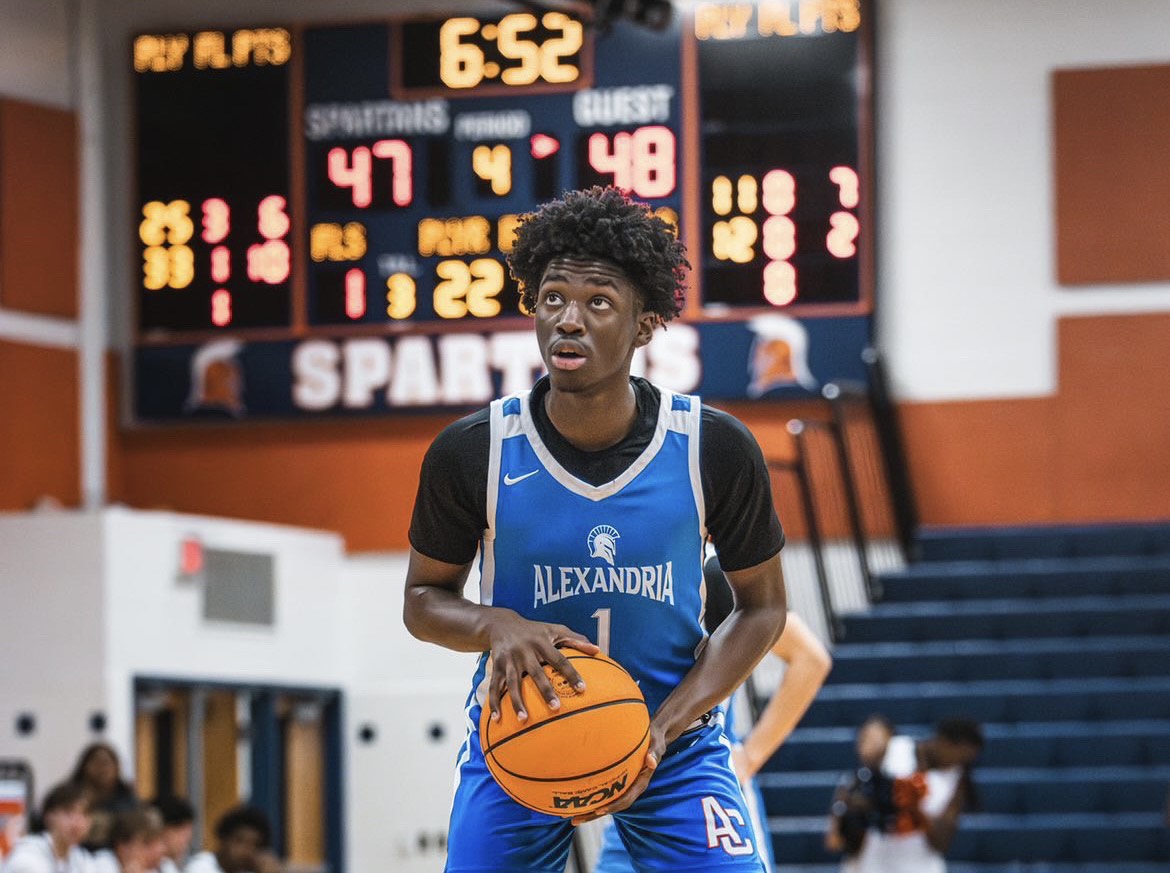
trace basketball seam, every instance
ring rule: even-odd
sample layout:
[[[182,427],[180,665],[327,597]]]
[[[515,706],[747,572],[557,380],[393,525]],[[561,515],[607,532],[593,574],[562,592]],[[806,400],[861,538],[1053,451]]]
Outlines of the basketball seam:
[[[594,771],[580,774],[574,774],[561,777],[540,777],[526,776],[506,768],[490,752],[484,757],[491,757],[493,763],[500,771],[518,779],[528,782],[545,783],[562,782],[589,778],[612,769],[626,761],[638,751],[649,732],[649,725],[646,730],[631,750],[621,757],[606,766]]]
[[[494,743],[488,738],[488,743],[484,750],[484,754],[490,754],[505,744],[528,733],[544,726],[575,715],[592,711],[602,708],[617,705],[631,704],[635,703],[645,705],[644,700],[637,698],[625,698],[592,704],[589,706],[559,714],[524,728]]]

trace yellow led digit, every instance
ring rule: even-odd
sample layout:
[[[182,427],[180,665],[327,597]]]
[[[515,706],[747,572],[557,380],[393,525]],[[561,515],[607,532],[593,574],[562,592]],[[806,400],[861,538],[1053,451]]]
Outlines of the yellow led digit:
[[[416,288],[415,281],[409,274],[398,272],[390,275],[386,280],[387,315],[393,319],[400,320],[408,318],[414,313],[416,306]]]
[[[542,18],[542,24],[550,31],[560,30],[562,35],[545,41],[540,47],[540,78],[550,83],[561,83],[577,81],[580,74],[579,69],[571,63],[562,63],[561,58],[575,54],[582,48],[584,33],[582,24],[560,12],[548,12]]]
[[[187,245],[175,245],[170,247],[170,279],[168,284],[173,288],[178,289],[187,287],[194,278],[194,258],[193,251]]]
[[[533,30],[537,23],[536,17],[529,13],[515,13],[503,17],[498,24],[497,46],[502,56],[520,61],[520,65],[504,69],[500,75],[501,80],[507,85],[525,85],[533,83],[540,76],[541,70],[540,48],[536,42],[520,38],[518,34]]]
[[[484,318],[493,317],[499,314],[501,306],[496,297],[503,288],[504,270],[501,262],[490,258],[481,258],[470,262],[470,274],[475,277],[470,283],[466,295],[467,311],[474,316]]]
[[[728,215],[732,208],[732,187],[730,179],[720,174],[712,180],[712,209],[718,215]]]
[[[478,177],[491,183],[492,192],[501,197],[512,191],[511,148],[503,144],[494,146],[480,145],[475,148],[472,156],[473,170]]]
[[[433,294],[433,305],[435,313],[443,318],[450,319],[463,318],[467,313],[467,306],[463,299],[471,282],[471,273],[467,264],[456,260],[445,260],[436,264],[436,273],[442,281],[436,285]]]
[[[740,215],[725,221],[716,222],[713,227],[712,246],[712,253],[718,260],[729,260],[736,263],[749,263],[754,257],[754,251],[752,247],[757,240],[758,232],[756,225],[750,218]]]
[[[463,37],[475,34],[479,31],[480,24],[475,18],[459,17],[449,19],[443,23],[439,31],[440,51],[439,64],[441,81],[450,88],[470,88],[478,84],[484,77],[484,54],[477,46],[462,41]]]
[[[160,246],[149,246],[143,250],[144,262],[143,266],[144,278],[143,283],[145,288],[149,290],[160,290],[168,285],[170,274],[170,262],[167,248]]]

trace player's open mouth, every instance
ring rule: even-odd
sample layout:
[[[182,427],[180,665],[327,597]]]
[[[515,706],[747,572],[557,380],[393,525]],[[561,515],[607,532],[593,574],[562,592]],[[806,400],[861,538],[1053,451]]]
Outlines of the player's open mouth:
[[[565,370],[575,370],[584,364],[586,359],[584,356],[574,351],[562,349],[553,353],[552,358],[553,365],[558,369]]]

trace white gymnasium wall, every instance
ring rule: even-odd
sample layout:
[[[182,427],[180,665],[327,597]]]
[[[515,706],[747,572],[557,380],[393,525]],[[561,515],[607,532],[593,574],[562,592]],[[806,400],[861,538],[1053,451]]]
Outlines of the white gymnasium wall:
[[[105,607],[101,597],[102,551],[101,518],[94,513],[54,512],[0,516],[0,756],[26,759],[33,767],[38,801],[48,788],[69,774],[80,749],[95,736],[89,730],[90,716],[105,709],[103,668]],[[16,730],[17,717],[25,712],[36,718],[36,732],[23,736]]]
[[[75,68],[75,59],[70,50],[70,25],[69,16],[70,0],[0,0],[0,96],[63,107],[75,107],[76,101],[71,82]]]
[[[132,679],[137,676],[342,688],[349,683],[342,646],[350,618],[343,612],[344,542],[337,534],[272,525],[160,512],[139,512],[116,508],[103,511],[105,544],[105,609],[108,646],[105,664],[111,738],[128,747],[133,735]],[[274,622],[271,627],[203,619],[203,590],[198,583],[177,581],[180,544],[185,536],[197,536],[207,549],[274,555]]]
[[[879,335],[898,397],[926,401],[1044,395],[1056,391],[1056,320],[1065,313],[1114,313],[1170,310],[1170,282],[1124,287],[1062,288],[1055,283],[1050,88],[1053,69],[1170,62],[1170,10],[1164,0],[1039,0],[1022,4],[1014,0],[877,0],[880,6],[878,47],[878,181]]]
[[[413,639],[401,621],[407,560],[405,553],[352,557],[347,564],[344,589],[351,603],[350,649],[352,684],[347,704],[347,741],[346,752],[350,870],[392,869],[404,873],[424,873],[441,869],[443,856],[438,836],[445,835],[453,787],[453,767],[467,728],[463,711],[476,654],[453,652]],[[360,741],[359,732],[367,726],[376,732],[373,742]],[[473,579],[465,592],[472,598],[479,596]]]

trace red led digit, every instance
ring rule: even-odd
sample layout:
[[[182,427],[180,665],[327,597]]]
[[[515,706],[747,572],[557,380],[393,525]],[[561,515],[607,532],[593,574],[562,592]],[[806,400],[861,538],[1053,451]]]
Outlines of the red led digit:
[[[839,190],[838,198],[841,205],[848,209],[855,208],[859,202],[859,181],[857,173],[852,168],[841,165],[831,169],[829,175],[830,180],[838,186]]]
[[[202,207],[203,216],[202,221],[203,226],[202,239],[209,244],[215,244],[224,240],[230,232],[230,207],[222,198],[209,198],[203,202]]]
[[[365,208],[372,203],[372,156],[369,148],[362,146],[354,147],[352,159],[344,148],[336,147],[329,151],[327,157],[327,170],[330,181],[339,188],[350,188],[354,207]]]
[[[258,207],[258,229],[262,237],[268,240],[279,240],[288,233],[290,226],[290,220],[285,210],[287,202],[283,196],[277,195],[273,195],[263,198]]]
[[[213,281],[218,284],[223,284],[228,282],[231,275],[230,252],[228,247],[220,245],[212,249],[211,254],[211,267],[210,274]]]
[[[211,321],[218,327],[224,327],[231,323],[233,315],[232,310],[232,294],[225,289],[218,289],[211,295]]]
[[[409,206],[413,199],[412,164],[412,151],[410,145],[401,140],[380,140],[372,146],[373,157],[392,160],[392,186],[391,193],[393,202],[399,206]]]
[[[830,217],[831,230],[826,234],[826,249],[835,257],[843,259],[853,257],[857,251],[855,241],[859,233],[860,227],[858,219],[853,214],[848,212],[838,211]]]
[[[360,269],[354,268],[345,273],[345,313],[352,320],[360,320],[366,314],[366,280],[364,272]]]
[[[675,136],[666,126],[654,125],[639,128],[632,132],[619,131],[613,134],[612,143],[607,134],[598,132],[590,136],[588,143],[589,164],[598,173],[613,175],[613,186],[632,192],[639,197],[650,198],[666,197],[674,191],[676,180]]]

